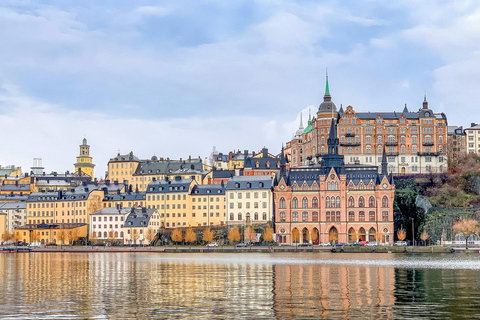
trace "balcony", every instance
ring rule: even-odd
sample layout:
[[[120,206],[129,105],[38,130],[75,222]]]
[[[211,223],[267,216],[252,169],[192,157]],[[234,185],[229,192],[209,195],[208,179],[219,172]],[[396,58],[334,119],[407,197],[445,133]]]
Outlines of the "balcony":
[[[355,137],[355,133],[346,133],[345,136],[348,137]]]
[[[432,142],[425,142],[424,141],[423,146],[432,146],[435,144]]]
[[[438,152],[418,152],[418,154],[417,152],[418,156],[438,156],[441,154]]]
[[[386,146],[397,146],[398,144],[399,143],[394,141],[392,142],[393,141],[388,141],[387,143],[386,141]]]
[[[361,145],[360,142],[343,142],[339,144],[341,145],[339,146],[343,146],[350,147],[359,146]]]
[[[398,156],[399,154],[399,152],[386,152],[386,155],[389,156]]]

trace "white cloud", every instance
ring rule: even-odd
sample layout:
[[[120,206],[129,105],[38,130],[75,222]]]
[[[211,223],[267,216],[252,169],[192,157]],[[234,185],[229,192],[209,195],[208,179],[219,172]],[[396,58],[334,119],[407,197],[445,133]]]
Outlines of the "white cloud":
[[[139,13],[143,15],[152,16],[163,17],[168,15],[173,11],[172,7],[152,6],[140,6],[135,9],[135,12]]]

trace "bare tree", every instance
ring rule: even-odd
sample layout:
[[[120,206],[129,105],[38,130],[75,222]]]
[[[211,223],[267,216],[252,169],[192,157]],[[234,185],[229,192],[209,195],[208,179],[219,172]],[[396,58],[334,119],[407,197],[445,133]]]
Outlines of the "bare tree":
[[[67,235],[65,230],[63,229],[61,229],[58,234],[58,240],[61,241],[61,245],[64,245],[65,240],[67,239]]]
[[[156,234],[155,230],[152,228],[147,228],[145,236],[149,242],[150,247],[155,239],[156,235]]]
[[[468,249],[468,240],[471,236],[479,233],[480,229],[478,223],[478,221],[474,219],[466,219],[458,221],[454,224],[453,228],[456,233],[461,234],[465,237],[466,245],[466,249]]]
[[[426,245],[426,241],[430,236],[427,232],[423,231],[421,234],[420,239],[424,241],[424,245]]]

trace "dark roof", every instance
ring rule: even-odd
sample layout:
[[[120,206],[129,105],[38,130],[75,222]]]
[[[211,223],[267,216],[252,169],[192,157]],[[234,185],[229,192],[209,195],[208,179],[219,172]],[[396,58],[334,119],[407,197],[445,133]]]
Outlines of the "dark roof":
[[[27,224],[22,226],[14,227],[17,229],[71,229],[80,227],[88,225],[85,223],[63,223],[49,224],[43,223],[41,224]]]
[[[47,201],[61,201],[82,200],[86,200],[92,191],[98,190],[97,185],[91,184],[93,185],[81,186],[66,191],[60,190],[62,191],[52,191],[33,193],[29,195],[26,201],[28,202]]]
[[[15,195],[0,195],[0,201],[25,201],[28,199],[29,195],[17,195],[13,194]]]
[[[213,179],[222,179],[230,178],[234,176],[235,176],[235,170],[214,170],[212,173]]]
[[[163,193],[184,192],[188,192],[190,185],[194,180],[190,179],[178,179],[174,180],[159,180],[153,181],[149,184],[147,189],[147,193]]]
[[[26,202],[24,201],[21,201],[17,202],[0,202],[0,210],[4,210],[19,209],[26,209]]]
[[[391,112],[355,112],[356,116],[360,119],[367,120],[373,120],[377,119],[378,115],[385,120],[393,120],[400,119],[403,113],[405,118],[411,120],[415,120],[420,119],[422,112],[398,112],[395,111]],[[434,113],[428,109],[435,118],[439,118],[446,119],[445,113]]]
[[[157,210],[156,209],[136,208],[132,208],[130,214],[127,216],[124,227],[147,227],[152,216]]]
[[[138,162],[141,160],[133,154],[132,150],[130,153],[123,155],[120,154],[120,153],[115,157],[110,159],[109,162],[125,162],[129,161]]]
[[[115,207],[105,207],[107,208],[102,208],[102,209],[91,214],[92,215],[123,215],[128,214],[131,212],[131,208],[130,207],[126,207],[122,208],[119,210]]]
[[[237,176],[230,178],[227,184],[226,189],[231,190],[235,189],[239,190],[254,189],[270,189],[273,185],[273,180],[271,176],[259,175],[257,176]]]
[[[152,161],[148,160],[146,161],[142,161],[138,166],[136,171],[134,175],[159,174],[168,174],[178,170],[189,170],[187,169],[202,171],[203,173],[203,165],[201,159],[188,159],[180,162],[176,160],[158,161]]]
[[[103,201],[128,201],[145,200],[146,198],[146,193],[144,192],[139,192],[137,193],[134,192],[130,193],[110,194],[106,194],[103,199]]]
[[[225,186],[219,185],[197,185],[192,188],[192,194],[199,195],[211,195],[216,194],[216,195],[220,194],[224,195],[225,193]]]
[[[5,184],[0,187],[2,191],[30,191],[30,184]]]

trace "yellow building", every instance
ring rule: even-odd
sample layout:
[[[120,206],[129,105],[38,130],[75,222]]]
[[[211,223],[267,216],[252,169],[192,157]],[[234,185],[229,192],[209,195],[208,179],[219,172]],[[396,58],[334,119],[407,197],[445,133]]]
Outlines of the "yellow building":
[[[93,180],[94,176],[94,166],[95,166],[92,161],[92,157],[89,154],[89,150],[90,146],[87,143],[86,137],[85,139],[84,137],[82,144],[78,147],[80,147],[80,152],[76,159],[76,163],[74,164],[75,168],[75,172],[80,173],[90,176]]]
[[[34,187],[31,183],[31,178],[26,174],[25,176],[5,177],[1,183],[0,188],[0,194],[6,194],[10,195],[14,194],[19,195],[27,195],[33,192]]]
[[[4,237],[5,233],[7,230],[7,214],[4,212],[0,211],[0,243],[3,243],[4,241]]]
[[[27,200],[27,224],[34,225],[45,223],[88,223],[90,214],[103,208],[102,201],[104,196],[104,192],[100,190],[96,190],[85,186],[81,186],[67,191],[32,193]]]
[[[161,217],[157,209],[137,208],[132,208],[131,213],[127,217],[123,228],[124,230],[124,244],[143,244],[148,245],[152,241],[153,241],[157,233],[161,226]]]
[[[135,156],[132,151],[130,153],[123,155],[119,154],[115,157],[110,159],[108,163],[108,179],[111,181],[117,181],[121,183],[125,181],[132,182],[132,175],[135,173],[139,163],[140,163],[140,159]]]
[[[191,226],[216,226],[225,224],[226,214],[225,186],[221,185],[212,185],[197,185],[193,187],[191,194],[186,197],[191,197],[191,206],[190,211],[191,217],[189,224]]]
[[[112,208],[110,207],[117,208],[131,207],[135,206],[138,207],[142,207],[146,206],[146,192],[139,193],[129,192],[124,193],[112,194],[106,194],[103,199],[103,207],[106,208]]]
[[[15,239],[28,243],[39,242],[42,244],[54,243],[58,245],[64,244],[68,245],[73,242],[77,241],[81,238],[85,238],[87,234],[87,223],[69,223],[49,224],[43,223],[33,225],[29,224],[15,229]]]

